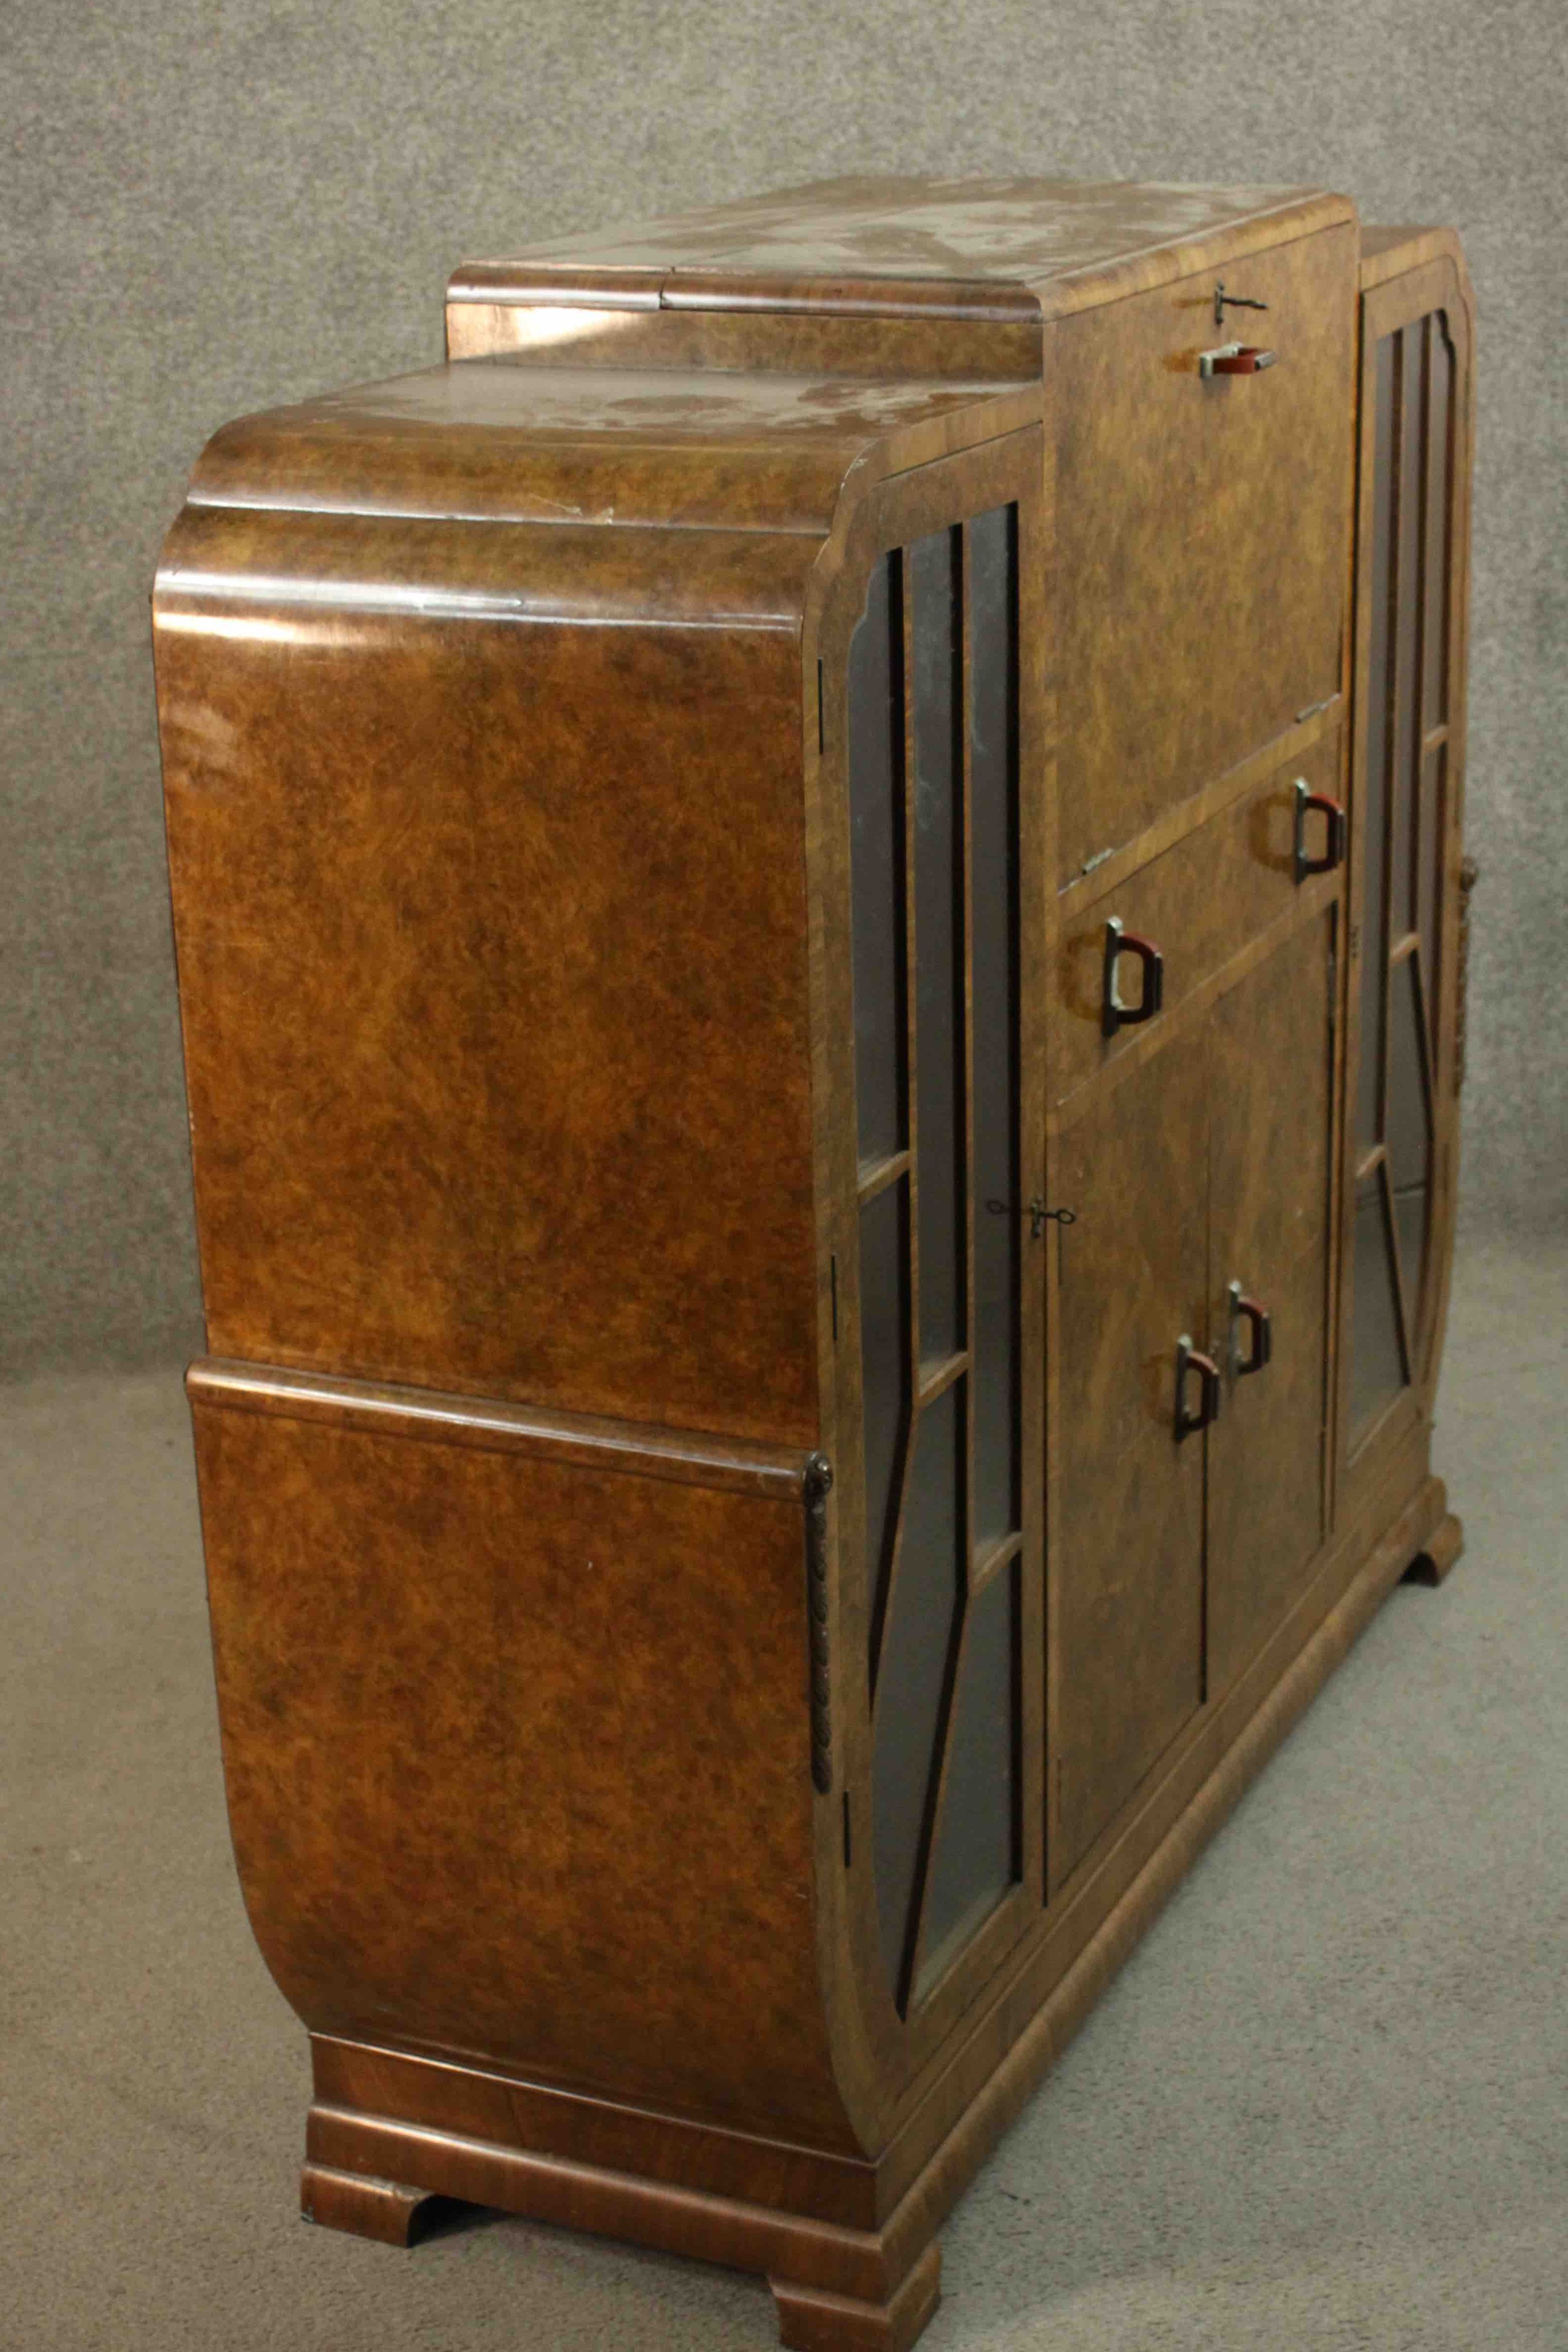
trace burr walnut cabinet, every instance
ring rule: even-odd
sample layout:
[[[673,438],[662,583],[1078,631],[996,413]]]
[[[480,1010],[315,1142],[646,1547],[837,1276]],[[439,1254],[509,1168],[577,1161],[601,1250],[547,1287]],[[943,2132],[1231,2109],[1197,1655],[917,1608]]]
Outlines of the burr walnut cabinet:
[[[1458,241],[1439,230],[1362,230],[1350,201],[1314,191],[889,180],[839,182],[457,271],[442,366],[232,424],[210,443],[166,546],[153,601],[168,827],[208,1351],[190,1374],[232,1834],[255,1935],[314,2051],[303,2207],[315,2221],[405,2243],[433,2196],[504,2208],[765,2273],[791,2346],[905,2347],[937,2304],[941,2220],[1196,1851],[1402,1573],[1441,1578],[1460,1543],[1427,1457],[1452,1228],[1465,943],[1460,837],[1472,305]]]

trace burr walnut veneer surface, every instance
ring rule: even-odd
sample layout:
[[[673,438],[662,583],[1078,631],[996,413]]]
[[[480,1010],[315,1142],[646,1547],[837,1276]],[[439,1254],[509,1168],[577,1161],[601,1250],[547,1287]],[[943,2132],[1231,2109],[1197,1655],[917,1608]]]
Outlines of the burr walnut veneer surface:
[[[763,2272],[791,2346],[901,2352],[937,2306],[941,2220],[1213,1828],[1402,1573],[1446,1574],[1460,1541],[1428,1457],[1451,1236],[1468,886],[1461,845],[1472,304],[1458,243],[1444,231],[1363,231],[1350,200],[1317,191],[848,180],[457,270],[443,364],[227,425],[204,453],[159,569],[153,627],[208,1354],[190,1370],[230,1822],[251,1924],[315,2053],[302,2202],[315,2221],[406,2244],[432,2196],[491,2204]]]

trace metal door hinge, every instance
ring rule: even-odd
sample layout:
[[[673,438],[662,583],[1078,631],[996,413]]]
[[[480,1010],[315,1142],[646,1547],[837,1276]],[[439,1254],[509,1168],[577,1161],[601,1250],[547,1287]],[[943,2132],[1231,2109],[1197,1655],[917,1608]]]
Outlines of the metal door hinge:
[[[811,1695],[810,1717],[812,1781],[819,1792],[826,1794],[832,1787],[831,1730],[827,1569],[827,1496],[833,1486],[834,1472],[826,1455],[817,1453],[809,1457],[804,1474]]]
[[[1468,970],[1470,957],[1471,897],[1480,871],[1475,857],[1467,855],[1462,859],[1458,881],[1458,931],[1457,955],[1457,1013],[1454,1038],[1454,1081],[1456,1092],[1463,1087],[1466,1076]]]
[[[1217,330],[1224,327],[1224,313],[1226,308],[1247,308],[1266,312],[1269,306],[1267,301],[1252,298],[1229,296],[1225,289],[1225,281],[1217,280],[1214,299],[1214,322]]]

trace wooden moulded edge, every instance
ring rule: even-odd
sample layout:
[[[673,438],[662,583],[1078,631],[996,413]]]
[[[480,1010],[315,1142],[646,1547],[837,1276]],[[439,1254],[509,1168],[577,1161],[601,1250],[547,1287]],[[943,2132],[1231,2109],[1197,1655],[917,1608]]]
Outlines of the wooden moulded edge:
[[[773,270],[716,257],[703,261],[628,261],[563,254],[464,261],[448,277],[447,305],[729,310],[820,314],[846,318],[935,317],[976,324],[1037,323],[1161,286],[1282,243],[1357,221],[1353,200],[1328,190],[1278,191],[1277,200],[1194,234],[1183,231],[1111,256],[1045,268],[1022,262],[977,276],[867,270]]]
[[[520,1452],[586,1466],[796,1501],[803,1495],[816,1454],[598,1417],[552,1412],[491,1399],[442,1392],[221,1359],[202,1359],[186,1371],[186,1389],[193,1405],[322,1422],[364,1432],[502,1452]]]
[[[1447,226],[1394,226],[1363,225],[1359,287],[1363,295],[1433,261],[1448,260],[1463,269],[1463,254],[1458,232]]]

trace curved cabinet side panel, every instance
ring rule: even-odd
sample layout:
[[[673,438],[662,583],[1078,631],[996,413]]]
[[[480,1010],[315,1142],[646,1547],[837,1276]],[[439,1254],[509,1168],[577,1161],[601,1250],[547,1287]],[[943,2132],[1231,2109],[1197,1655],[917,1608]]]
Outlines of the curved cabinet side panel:
[[[169,543],[155,609],[168,830],[208,1343],[214,1354],[806,1446],[816,1441],[816,1349],[797,604],[813,540],[190,509]]]
[[[616,1462],[565,1458],[559,1444],[359,1416],[320,1418],[215,1401],[197,1367],[192,1389],[227,1793],[238,1870],[256,1937],[282,1992],[314,2032],[481,2060],[520,2076],[850,2150],[825,2046],[811,1901],[813,1830],[803,1503],[798,1471],[766,1493]]]

